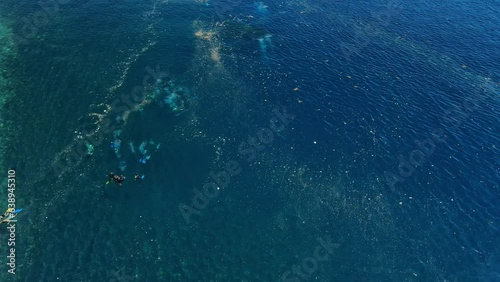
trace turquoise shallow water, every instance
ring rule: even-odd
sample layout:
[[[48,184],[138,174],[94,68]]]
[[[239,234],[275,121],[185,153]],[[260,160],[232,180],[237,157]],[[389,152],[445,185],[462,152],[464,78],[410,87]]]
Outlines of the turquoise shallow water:
[[[321,2],[159,1],[74,1],[43,7],[27,1],[5,1],[0,4],[2,33],[12,35],[13,48],[2,47],[1,67],[7,76],[9,95],[1,109],[4,137],[3,167],[17,169],[17,205],[25,208],[16,227],[17,275],[11,276],[4,263],[2,281],[215,281],[499,281],[498,201],[499,169],[498,76],[500,57],[498,3],[466,1],[438,4],[427,2]],[[123,185],[105,184],[110,170],[127,176]],[[6,243],[8,232],[0,231],[0,240]],[[93,155],[87,155],[87,144],[93,144]],[[134,173],[146,176],[135,182]]]

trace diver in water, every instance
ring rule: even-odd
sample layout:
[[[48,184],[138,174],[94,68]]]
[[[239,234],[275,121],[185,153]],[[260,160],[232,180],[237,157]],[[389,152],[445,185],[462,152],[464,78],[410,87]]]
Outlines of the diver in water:
[[[122,185],[123,181],[125,180],[125,176],[121,175],[117,175],[112,172],[108,174],[108,180],[107,184],[112,180],[114,180],[117,184]]]
[[[4,218],[9,217],[14,210],[15,209],[9,208],[9,210],[8,208],[4,214],[0,216],[0,222],[4,222]]]
[[[144,178],[144,175],[140,175],[136,173],[134,176],[135,181],[136,180],[140,180]]]
[[[17,214],[23,210],[24,209],[18,209],[14,210],[13,208],[9,208],[1,217],[0,215],[0,223],[9,223],[13,218],[17,216]]]

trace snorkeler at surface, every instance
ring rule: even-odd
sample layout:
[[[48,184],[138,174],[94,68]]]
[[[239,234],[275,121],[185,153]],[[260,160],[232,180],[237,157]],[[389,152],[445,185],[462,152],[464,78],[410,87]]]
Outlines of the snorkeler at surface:
[[[13,208],[9,208],[1,217],[0,215],[0,223],[9,223],[16,215],[24,209],[18,209],[14,210]]]
[[[134,176],[135,181],[136,180],[140,180],[144,178],[144,175],[140,175],[136,173]]]
[[[1,223],[7,223],[11,222],[11,220],[17,215],[15,214],[11,214],[13,213],[9,214],[6,218],[2,218],[0,222]]]
[[[0,221],[3,222],[4,218],[8,217],[14,209],[10,208],[8,209],[7,209],[5,213],[1,216],[0,217]]]
[[[108,182],[105,184],[107,184],[112,180],[114,180],[117,184],[122,185],[123,181],[125,180],[125,176],[121,175],[117,175],[112,172],[110,174],[109,172],[108,178]]]

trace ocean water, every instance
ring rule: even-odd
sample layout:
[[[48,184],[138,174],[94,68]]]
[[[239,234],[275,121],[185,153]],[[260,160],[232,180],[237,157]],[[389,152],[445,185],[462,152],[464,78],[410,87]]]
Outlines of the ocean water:
[[[0,231],[2,266],[0,281],[500,281],[499,176],[500,4],[495,1],[377,1],[373,2],[305,1],[132,1],[63,1],[43,2],[3,0],[0,4],[0,59],[1,127],[2,201],[7,205],[7,169],[16,169],[16,206],[24,208],[16,224],[16,275],[7,272],[8,230]],[[123,185],[105,184],[110,171],[127,176]],[[143,180],[133,180],[134,173],[145,175]]]

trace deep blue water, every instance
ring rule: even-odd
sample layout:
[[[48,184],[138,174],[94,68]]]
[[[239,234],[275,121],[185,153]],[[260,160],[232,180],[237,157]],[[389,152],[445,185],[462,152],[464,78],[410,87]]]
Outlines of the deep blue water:
[[[16,276],[10,275],[5,262],[0,276],[3,281],[500,281],[499,135],[500,5],[497,1],[389,2],[295,1],[279,2],[209,1],[63,1],[44,8],[31,1],[4,1],[0,5],[0,38],[9,38],[0,49],[2,108],[2,164],[6,178],[8,168],[17,169],[16,205],[24,207],[16,228]],[[110,170],[127,176],[123,185],[105,184]],[[6,257],[8,232],[1,231],[2,251]],[[93,143],[95,152],[87,156],[85,145]],[[122,142],[117,153],[110,146]],[[134,173],[146,176],[135,182]],[[7,203],[7,190],[0,192]],[[145,164],[138,160],[150,155]]]

